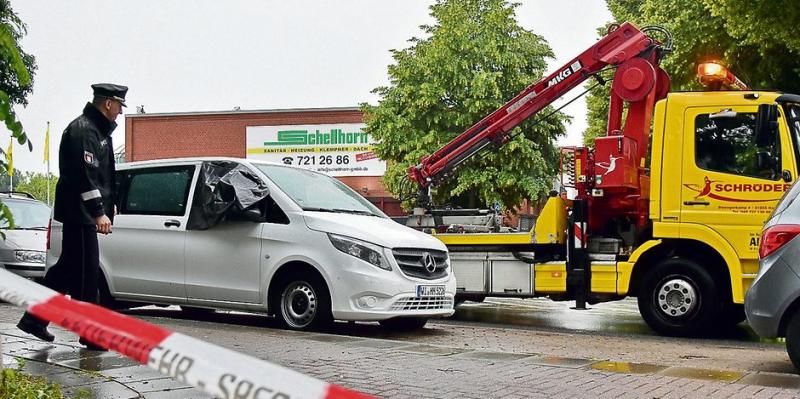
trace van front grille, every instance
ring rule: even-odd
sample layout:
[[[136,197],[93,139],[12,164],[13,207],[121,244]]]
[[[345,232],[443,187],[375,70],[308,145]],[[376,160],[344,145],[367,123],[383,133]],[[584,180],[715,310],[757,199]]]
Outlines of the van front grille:
[[[429,280],[438,279],[447,276],[448,262],[448,256],[446,251],[409,248],[397,248],[392,251],[394,257],[403,273],[408,276]],[[433,264],[426,264],[433,260]]]
[[[394,311],[419,310],[446,310],[453,309],[453,299],[445,296],[438,296],[434,297],[424,297],[420,298],[414,297],[408,297],[402,298],[393,304],[391,310]]]

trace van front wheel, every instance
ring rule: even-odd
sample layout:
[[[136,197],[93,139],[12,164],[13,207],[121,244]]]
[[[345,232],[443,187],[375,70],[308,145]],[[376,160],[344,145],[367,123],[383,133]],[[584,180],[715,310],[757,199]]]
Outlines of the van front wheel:
[[[325,283],[316,278],[289,278],[281,291],[279,302],[280,306],[277,314],[281,322],[285,327],[295,330],[309,330],[323,328],[331,322],[330,298]]]

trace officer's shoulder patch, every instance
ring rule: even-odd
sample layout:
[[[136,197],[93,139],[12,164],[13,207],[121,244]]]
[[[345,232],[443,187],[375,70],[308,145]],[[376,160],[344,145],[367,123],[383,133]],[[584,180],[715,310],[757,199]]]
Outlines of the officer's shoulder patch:
[[[94,165],[94,158],[95,160],[94,154],[88,151],[84,151],[84,159],[87,164]]]

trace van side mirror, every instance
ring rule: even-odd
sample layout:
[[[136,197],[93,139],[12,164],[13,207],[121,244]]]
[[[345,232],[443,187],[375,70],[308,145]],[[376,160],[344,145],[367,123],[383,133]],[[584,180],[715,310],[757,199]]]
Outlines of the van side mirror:
[[[241,216],[243,219],[257,223],[262,223],[266,221],[266,214],[258,207],[253,207],[245,210],[241,212]]]
[[[759,104],[755,127],[755,143],[757,147],[765,147],[771,145],[777,139],[778,127],[777,121],[778,111],[777,105],[771,104]]]

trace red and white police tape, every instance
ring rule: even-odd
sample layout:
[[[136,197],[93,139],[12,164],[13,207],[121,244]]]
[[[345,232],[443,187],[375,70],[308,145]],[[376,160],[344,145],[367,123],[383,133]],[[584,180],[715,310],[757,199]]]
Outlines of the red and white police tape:
[[[135,318],[123,315],[93,304],[69,299],[55,291],[0,268],[0,299],[24,308],[35,316],[59,325],[76,333],[93,343],[127,356],[181,382],[187,383],[208,393],[222,398],[245,399],[335,398],[339,399],[360,398],[372,398],[370,396],[343,388],[268,362],[171,331]]]

